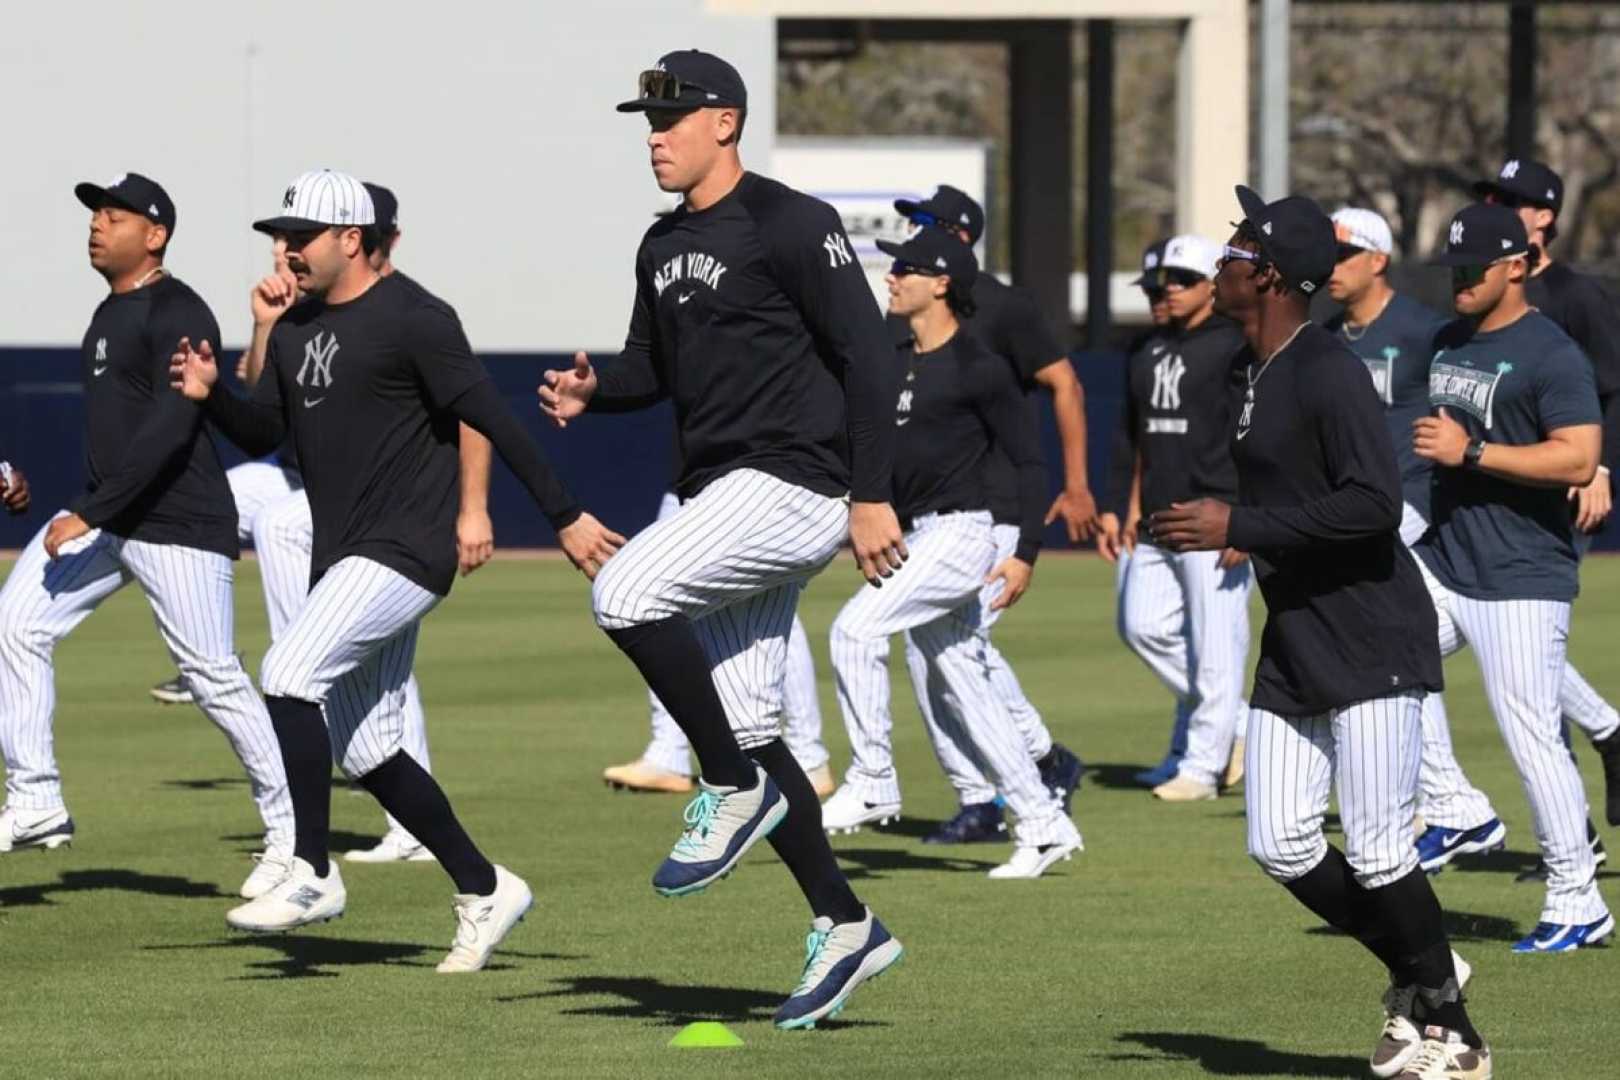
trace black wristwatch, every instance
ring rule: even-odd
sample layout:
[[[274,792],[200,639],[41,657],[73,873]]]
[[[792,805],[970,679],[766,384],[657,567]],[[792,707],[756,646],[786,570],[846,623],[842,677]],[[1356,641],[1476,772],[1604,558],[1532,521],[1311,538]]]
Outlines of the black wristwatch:
[[[1478,468],[1486,443],[1485,439],[1475,439],[1469,441],[1464,451],[1462,463],[1462,467],[1466,469]]]

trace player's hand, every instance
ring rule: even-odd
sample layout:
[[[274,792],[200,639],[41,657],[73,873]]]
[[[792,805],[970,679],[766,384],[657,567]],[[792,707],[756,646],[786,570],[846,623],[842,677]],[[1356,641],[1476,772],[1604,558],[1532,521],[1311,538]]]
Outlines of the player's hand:
[[[899,570],[909,555],[898,520],[891,505],[885,502],[851,502],[849,520],[850,539],[855,559],[862,575],[875,587],[881,587],[881,581]]]
[[[1248,561],[1249,556],[1244,552],[1228,547],[1223,550],[1218,561],[1218,568],[1224,571],[1231,570],[1242,565]]]
[[[44,546],[48,557],[54,560],[59,556],[60,550],[64,545],[87,534],[92,528],[76,513],[69,513],[56,518],[49,524],[44,540]]]
[[[1110,563],[1116,563],[1121,553],[1120,519],[1113,513],[1103,513],[1098,516],[1095,543],[1098,554]]]
[[[1590,533],[1598,530],[1612,511],[1613,501],[1610,476],[1607,470],[1600,468],[1591,484],[1581,488],[1570,488],[1569,497],[1576,505],[1575,525],[1582,532]]]
[[[1071,543],[1077,543],[1091,538],[1099,524],[1095,500],[1088,488],[1082,487],[1076,488],[1068,487],[1056,497],[1047,513],[1044,523],[1049,526],[1061,516],[1065,524],[1068,537]]]
[[[626,541],[623,536],[607,528],[589,513],[582,513],[575,521],[558,532],[559,543],[570,561],[593,581],[602,567]]]
[[[1139,541],[1141,529],[1141,518],[1138,512],[1128,515],[1121,528],[1120,547],[1126,555],[1133,553]]]
[[[13,515],[23,514],[30,507],[31,493],[27,479],[22,470],[12,466],[9,470],[9,480],[0,489],[0,500],[4,505],[7,512]]]
[[[277,258],[275,270],[255,284],[250,291],[250,307],[254,323],[261,326],[273,324],[298,300],[297,280],[283,258]]]
[[[1170,509],[1156,512],[1149,518],[1151,534],[1158,543],[1174,551],[1219,550],[1226,547],[1230,513],[1229,505],[1214,499],[1201,498],[1185,503],[1173,503]]]
[[[477,511],[463,511],[457,515],[456,536],[459,570],[462,577],[467,576],[490,561],[494,550],[494,536],[492,522],[487,512]]]
[[[1463,463],[1465,451],[1469,441],[1466,430],[1442,406],[1438,410],[1438,416],[1417,418],[1413,423],[1414,439],[1413,443],[1414,451],[1418,456],[1445,466],[1460,467]]]
[[[999,580],[1005,583],[1004,588],[990,605],[992,611],[1004,610],[1016,604],[1028,589],[1033,576],[1033,565],[1015,556],[1003,561],[995,567],[987,577],[985,582],[988,586]]]
[[[205,338],[198,349],[193,349],[188,338],[182,337],[171,357],[170,374],[172,387],[189,399],[200,402],[208,398],[219,377],[219,373],[210,343]]]
[[[598,386],[597,377],[585,351],[575,353],[573,369],[549,370],[544,373],[544,384],[537,388],[541,411],[560,428],[566,427],[568,421],[582,414]]]

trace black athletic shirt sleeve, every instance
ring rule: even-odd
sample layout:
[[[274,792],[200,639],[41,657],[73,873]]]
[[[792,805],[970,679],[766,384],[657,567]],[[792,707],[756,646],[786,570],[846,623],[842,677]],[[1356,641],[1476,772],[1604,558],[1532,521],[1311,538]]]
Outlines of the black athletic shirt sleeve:
[[[597,370],[598,386],[588,405],[589,411],[608,413],[633,411],[651,406],[668,397],[668,388],[655,361],[657,320],[654,308],[656,296],[643,249],[638,255],[636,270],[636,292],[626,341],[616,360]]]
[[[147,326],[148,363],[154,400],[116,470],[107,475],[95,489],[79,497],[71,508],[92,527],[100,527],[126,511],[156,481],[174,459],[188,450],[203,420],[198,405],[170,388],[169,363],[181,337],[188,337],[196,347],[206,340],[216,349],[220,346],[218,325],[206,306],[165,290],[155,302]]]
[[[277,360],[276,337],[273,333],[267,346],[264,370],[248,398],[238,396],[220,380],[216,382],[203,408],[207,419],[223,434],[251,457],[260,457],[273,452],[286,441],[289,429],[278,380],[274,370]]]
[[[1036,373],[1055,362],[1066,359],[1067,351],[1060,346],[1050,331],[1032,293],[1022,288],[1010,287],[1006,289],[1004,303],[993,313],[994,319],[987,343],[993,351],[1011,360],[1025,386],[1034,386]]]
[[[843,385],[851,471],[850,498],[859,502],[886,502],[890,499],[894,435],[892,412],[897,391],[890,339],[859,261],[835,254],[852,250],[840,220],[831,206],[811,200],[799,200],[788,209],[758,222],[778,282]]]
[[[1017,470],[1020,517],[1020,537],[1015,553],[1016,557],[1032,565],[1036,561],[1043,539],[1046,484],[1044,463],[1029,417],[1022,387],[1010,377],[1011,373],[999,359],[982,355],[973,368],[972,397],[994,445],[998,446]]]
[[[1365,372],[1344,364],[1315,364],[1310,378],[1301,381],[1301,404],[1317,421],[1320,454],[1332,490],[1325,496],[1294,507],[1234,506],[1230,513],[1227,544],[1241,551],[1269,550],[1278,551],[1325,542],[1353,540],[1398,529],[1403,511],[1398,471],[1390,467],[1389,442],[1382,407]],[[1287,362],[1292,358],[1278,357],[1277,362]]]

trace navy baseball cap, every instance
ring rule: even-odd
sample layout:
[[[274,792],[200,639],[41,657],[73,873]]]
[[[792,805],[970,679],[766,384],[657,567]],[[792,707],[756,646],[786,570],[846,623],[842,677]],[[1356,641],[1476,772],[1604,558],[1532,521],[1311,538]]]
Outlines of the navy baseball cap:
[[[1144,249],[1142,256],[1142,273],[1130,284],[1147,289],[1160,289],[1163,284],[1163,261],[1169,237],[1154,242]]]
[[[104,186],[82,181],[74,187],[75,195],[85,206],[93,211],[110,205],[139,214],[166,228],[171,239],[175,230],[176,212],[172,201],[159,183],[138,173],[126,172],[116,177]]]
[[[718,56],[695,49],[666,53],[652,69],[644,71],[638,76],[637,97],[616,106],[618,112],[633,112],[661,109],[685,111],[706,108],[747,108],[747,94],[745,84],[734,66]]]
[[[919,224],[936,224],[967,230],[970,244],[978,242],[984,230],[985,216],[981,205],[967,194],[950,185],[939,185],[931,196],[924,200],[898,199],[894,201],[895,209],[909,220]],[[919,218],[929,219],[922,222]]]
[[[877,247],[897,261],[927,273],[950,276],[953,285],[965,289],[972,285],[978,273],[978,264],[971,247],[963,244],[943,230],[922,228],[904,242],[877,240]]]
[[[1529,159],[1511,159],[1503,164],[1496,178],[1477,182],[1473,186],[1474,195],[1481,197],[1494,196],[1512,205],[1527,204],[1551,210],[1556,217],[1561,208],[1565,188],[1561,177],[1549,166],[1542,162]]]
[[[391,190],[381,185],[370,182],[362,182],[371,197],[374,209],[375,225],[384,236],[398,233],[398,207],[397,198]]]
[[[1247,224],[1252,227],[1263,255],[1275,267],[1285,283],[1307,295],[1313,295],[1331,276],[1337,263],[1337,238],[1331,219],[1314,201],[1304,196],[1288,196],[1268,204],[1257,192],[1239,184],[1235,190]]]
[[[1523,223],[1514,209],[1501,205],[1476,203],[1464,207],[1454,216],[1449,227],[1445,249],[1430,260],[1431,264],[1451,266],[1485,266],[1504,259],[1528,254],[1530,245]]]

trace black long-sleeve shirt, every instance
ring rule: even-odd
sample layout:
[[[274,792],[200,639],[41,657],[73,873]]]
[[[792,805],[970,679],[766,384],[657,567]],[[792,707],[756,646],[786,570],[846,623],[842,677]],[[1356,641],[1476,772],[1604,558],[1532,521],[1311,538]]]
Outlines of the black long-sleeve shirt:
[[[87,490],[69,506],[90,525],[129,539],[199,548],[237,558],[239,551],[234,503],[212,440],[203,435],[201,410],[169,385],[169,362],[182,336],[198,348],[205,339],[218,351],[220,340],[218,325],[204,301],[180,280],[166,275],[147,286],[106,297],[97,308],[80,348],[85,393]]]
[[[1562,328],[1580,347],[1592,366],[1603,422],[1602,463],[1613,472],[1620,469],[1620,313],[1613,298],[1598,279],[1579,272],[1562,263],[1555,262],[1526,282],[1526,299]]]
[[[636,296],[626,343],[617,360],[601,365],[591,411],[626,412],[669,398],[674,403],[682,468],[676,492],[688,499],[728,471],[752,467],[822,494],[885,502],[890,488],[894,429],[890,415],[895,391],[892,349],[864,274],[835,211],[827,204],[751,172],[727,196],[701,212],[682,207],[655,224],[644,237],[636,258]]]
[[[1235,322],[1215,315],[1189,331],[1169,330],[1129,358],[1124,427],[1128,455],[1142,455],[1141,510],[1144,525],[1150,515],[1175,503],[1204,496],[1232,502],[1237,495],[1237,481],[1230,448],[1232,422],[1241,398],[1242,369],[1235,363],[1240,355],[1247,355],[1247,343]]]
[[[960,330],[943,346],[919,355],[909,342],[899,352],[900,389],[896,399],[893,504],[903,522],[935,512],[991,510],[995,501],[990,475],[983,466],[993,451],[1004,453],[1017,473],[1020,537],[1015,555],[1033,564],[1041,545],[1045,504],[1045,474],[1039,447],[1029,420],[1024,392],[1011,366]]]
[[[1399,470],[1379,401],[1362,361],[1329,331],[1309,324],[1267,366],[1255,359],[1248,373],[1254,400],[1242,402],[1231,448],[1239,483],[1239,505],[1231,510],[1227,543],[1251,554],[1268,611],[1251,699],[1252,705],[1283,715],[1309,715],[1406,690],[1443,688],[1436,616],[1415,560],[1398,538],[1402,501]]]
[[[554,527],[563,528],[579,516],[579,507],[551,470],[533,440],[505,406],[482,364],[472,353],[453,308],[398,274],[380,280],[354,300],[334,305],[310,299],[284,314],[271,334],[264,373],[248,401],[219,388],[208,399],[208,417],[250,455],[272,451],[290,432],[297,448],[313,518],[312,584],[342,557],[359,556],[379,562],[432,592],[447,595],[457,566],[453,524],[459,507],[458,421],[484,434],[526,487]]]

